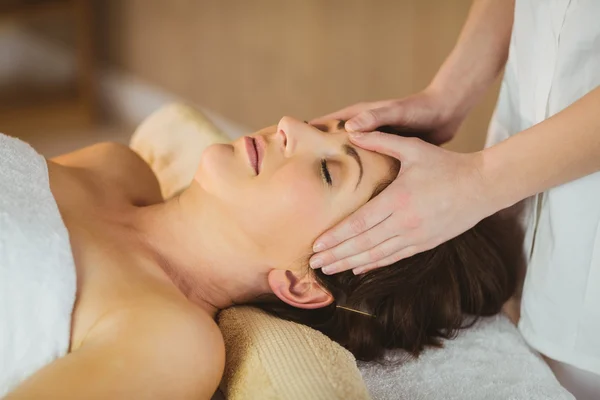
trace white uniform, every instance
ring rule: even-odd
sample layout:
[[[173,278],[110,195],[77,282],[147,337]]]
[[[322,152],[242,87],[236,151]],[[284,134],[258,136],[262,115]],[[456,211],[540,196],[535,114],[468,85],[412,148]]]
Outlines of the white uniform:
[[[596,173],[550,190],[532,199],[528,205],[527,233],[525,246],[529,260],[522,301],[519,328],[528,343],[538,351],[551,358],[597,375],[600,383],[600,173]],[[514,23],[508,60],[497,106],[488,134],[488,145],[492,145],[534,125],[561,111],[600,85],[600,0],[516,0]],[[565,132],[567,143],[569,132]]]

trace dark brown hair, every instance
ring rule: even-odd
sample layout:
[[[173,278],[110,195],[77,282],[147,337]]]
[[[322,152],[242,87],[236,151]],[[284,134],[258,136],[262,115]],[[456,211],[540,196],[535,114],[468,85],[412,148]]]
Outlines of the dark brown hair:
[[[441,346],[441,339],[453,338],[460,330],[475,323],[478,317],[497,314],[515,291],[518,268],[523,263],[521,247],[522,236],[515,219],[496,214],[485,219],[464,233],[436,247],[390,265],[357,276],[350,271],[329,275],[323,274],[320,269],[312,271],[317,282],[335,298],[333,303],[320,309],[308,310],[293,307],[280,300],[273,294],[261,296],[253,304],[270,313],[284,319],[304,324],[320,331],[352,352],[357,359],[365,361],[380,360],[386,349],[403,349],[416,358],[426,346]],[[373,316],[365,315],[337,307],[337,305],[363,311]]]

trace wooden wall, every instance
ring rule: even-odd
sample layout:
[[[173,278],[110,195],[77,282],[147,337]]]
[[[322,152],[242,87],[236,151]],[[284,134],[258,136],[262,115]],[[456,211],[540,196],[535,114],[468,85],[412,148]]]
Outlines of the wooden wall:
[[[100,53],[103,61],[209,108],[253,129],[277,122],[283,114],[308,119],[355,102],[402,96],[424,88],[453,46],[470,6],[471,0],[98,0],[96,6],[99,28]],[[472,151],[481,148],[497,92],[497,84],[463,126],[462,131],[450,147],[462,151]]]

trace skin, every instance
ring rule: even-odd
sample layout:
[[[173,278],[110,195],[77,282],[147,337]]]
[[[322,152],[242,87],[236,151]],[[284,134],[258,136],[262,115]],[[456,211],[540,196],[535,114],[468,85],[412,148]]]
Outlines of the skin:
[[[265,143],[263,160],[258,176],[250,163],[244,140],[212,146],[205,151],[191,186],[179,196],[163,203],[155,176],[144,162],[126,147],[114,144],[100,144],[48,161],[50,185],[69,233],[77,271],[77,295],[73,316],[70,353],[37,372],[14,390],[7,398],[125,398],[210,398],[220,382],[225,360],[223,340],[214,318],[218,310],[247,301],[262,293],[274,293],[284,301],[297,307],[316,308],[332,303],[333,298],[316,283],[307,263],[314,238],[368,200],[379,182],[390,177],[391,159],[356,147],[363,166],[361,182],[357,185],[360,173],[358,163],[342,149],[349,143],[347,134],[335,120],[315,127],[285,116],[278,124],[253,134]],[[321,174],[321,160],[326,160],[332,183],[326,183]]]

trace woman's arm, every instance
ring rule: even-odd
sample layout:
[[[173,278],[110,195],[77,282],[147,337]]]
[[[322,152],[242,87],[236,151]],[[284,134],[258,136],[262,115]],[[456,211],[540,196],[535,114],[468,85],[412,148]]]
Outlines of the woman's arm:
[[[510,39],[513,25],[515,0],[474,0],[467,19],[454,48],[442,65],[433,80],[430,86],[437,88],[440,92],[453,97],[456,105],[466,114],[490,86],[504,67],[508,56]]]
[[[217,389],[224,369],[224,349],[223,340],[219,330],[212,320],[207,322],[191,313],[170,309],[164,311],[126,312],[111,321],[102,323],[80,349],[54,362],[36,373],[8,395],[6,399],[204,399],[209,399]]]
[[[600,86],[558,114],[483,151],[481,173],[483,178],[485,198],[489,205],[487,215],[512,205],[525,198],[600,170]]]

